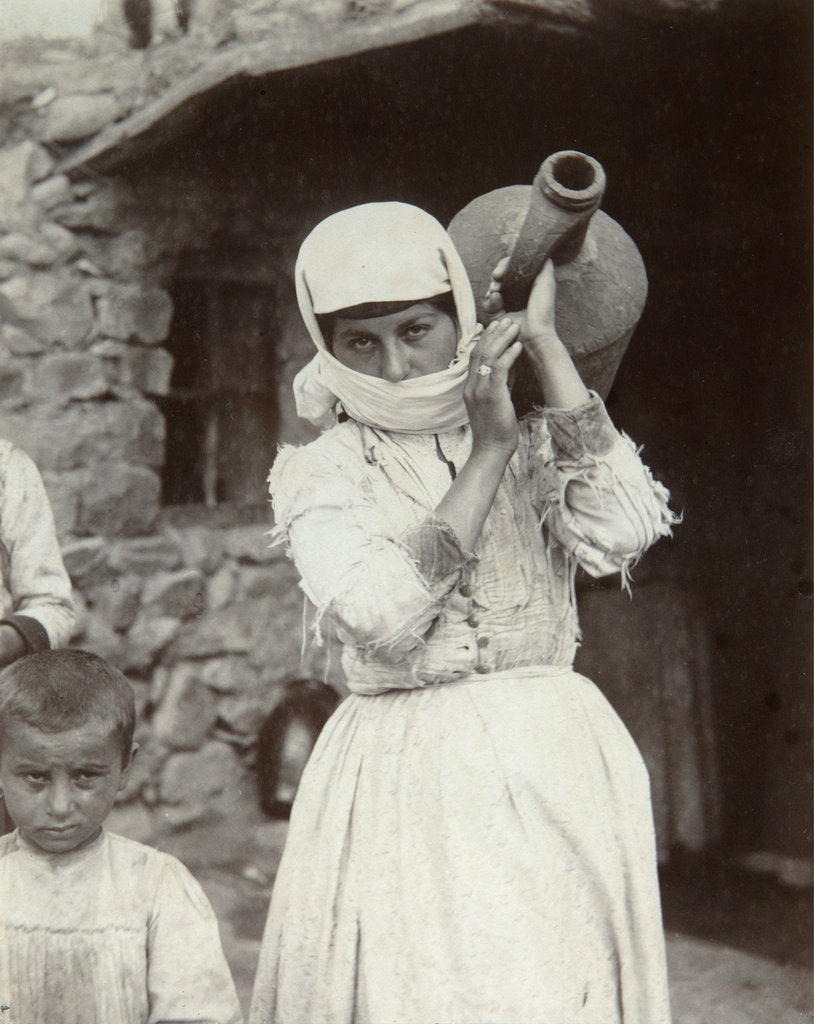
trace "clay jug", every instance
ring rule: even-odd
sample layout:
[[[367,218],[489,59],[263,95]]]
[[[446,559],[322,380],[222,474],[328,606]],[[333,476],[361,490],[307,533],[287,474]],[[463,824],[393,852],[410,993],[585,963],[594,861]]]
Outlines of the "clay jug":
[[[547,258],[553,259],[557,284],[556,327],[586,385],[606,398],[646,300],[647,280],[643,262],[635,244],[619,224],[599,209],[607,178],[599,161],[578,151],[560,151],[545,159],[531,186],[516,185],[494,190],[473,200],[454,217],[448,229],[469,275],[477,305],[479,322],[486,325],[492,317],[482,306],[495,264],[508,254],[511,260],[502,280],[501,292],[507,312],[525,309],[532,283]],[[530,366],[518,367],[516,378],[521,387],[534,376]]]

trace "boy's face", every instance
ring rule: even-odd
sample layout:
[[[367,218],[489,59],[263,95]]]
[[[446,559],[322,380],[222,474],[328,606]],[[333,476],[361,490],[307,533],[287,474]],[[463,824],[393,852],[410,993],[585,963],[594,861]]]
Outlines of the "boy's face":
[[[12,718],[7,721],[0,737],[0,786],[9,813],[24,839],[48,853],[67,853],[89,843],[97,837],[119,791],[125,786],[136,749],[135,744],[123,766],[121,746],[106,722],[91,721],[76,728],[54,733],[45,732],[24,722]]]

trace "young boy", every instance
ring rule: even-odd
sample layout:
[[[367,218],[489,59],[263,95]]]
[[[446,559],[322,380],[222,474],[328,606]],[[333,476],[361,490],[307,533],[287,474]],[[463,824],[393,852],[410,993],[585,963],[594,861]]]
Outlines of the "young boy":
[[[0,786],[17,830],[0,838],[0,1002],[6,1020],[23,1024],[149,1024],[172,1021],[233,1023],[242,1019],[234,984],[222,950],[215,915],[199,884],[177,858],[104,830],[103,823],[127,779],[137,747],[133,742],[135,715],[133,692],[124,676],[97,656],[80,650],[49,650],[21,658],[0,672]]]

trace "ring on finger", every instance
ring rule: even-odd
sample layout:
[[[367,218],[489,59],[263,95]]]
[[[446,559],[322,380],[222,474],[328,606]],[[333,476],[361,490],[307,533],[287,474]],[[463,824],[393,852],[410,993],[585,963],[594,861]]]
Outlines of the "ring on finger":
[[[482,363],[477,367],[477,372],[480,376],[484,377],[489,376],[492,372],[492,367],[487,364]]]

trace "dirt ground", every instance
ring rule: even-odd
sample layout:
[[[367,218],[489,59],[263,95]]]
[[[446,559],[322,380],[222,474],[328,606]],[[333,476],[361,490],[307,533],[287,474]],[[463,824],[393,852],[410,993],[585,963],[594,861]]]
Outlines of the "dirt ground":
[[[768,874],[745,870],[721,858],[674,860],[660,872],[669,966],[673,1024],[813,1024],[814,1000],[812,992],[812,888],[784,885]],[[285,838],[286,822],[271,822],[253,831],[253,842],[244,844],[240,856],[235,856],[235,834],[189,835],[182,847],[174,849],[195,872],[213,903],[220,922],[223,942],[246,1013],[274,873]]]

